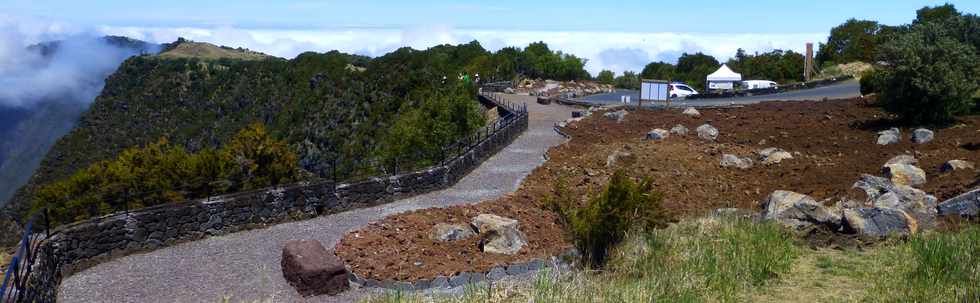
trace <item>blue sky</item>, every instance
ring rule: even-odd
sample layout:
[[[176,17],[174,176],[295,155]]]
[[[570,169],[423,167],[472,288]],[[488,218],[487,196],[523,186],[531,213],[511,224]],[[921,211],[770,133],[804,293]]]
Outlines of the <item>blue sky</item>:
[[[148,1],[118,0],[94,1],[59,0],[5,0],[0,9],[12,14],[41,17],[87,25],[140,26],[160,27],[229,25],[246,28],[304,29],[330,27],[399,27],[436,23],[471,29],[550,30],[581,30],[725,33],[734,32],[785,33],[823,31],[851,17],[873,19],[889,24],[906,23],[913,18],[915,10],[926,5],[939,5],[948,1],[837,1],[833,0],[815,1],[760,0],[742,1],[526,1],[506,0],[484,1],[461,0],[411,1],[375,1],[369,0],[345,1],[313,0],[266,1],[253,0],[227,1],[204,0]],[[962,10],[976,12],[980,7],[980,1],[949,1]]]
[[[739,47],[755,52],[782,49],[802,51],[806,42],[823,42],[831,28],[850,18],[871,19],[892,25],[908,23],[914,18],[916,10],[924,6],[941,5],[947,1],[835,1],[783,1],[761,0],[739,1],[527,1],[504,0],[488,1],[457,0],[416,1],[326,0],[261,1],[257,0],[229,1],[200,0],[150,1],[4,0],[0,5],[0,28],[15,28],[28,38],[44,39],[66,33],[88,32],[125,35],[156,42],[169,42],[181,36],[196,40],[250,48],[283,57],[290,57],[307,50],[320,51],[337,50],[370,55],[379,55],[402,46],[423,48],[442,43],[462,43],[477,38],[490,50],[542,40],[557,48],[590,59],[588,69],[594,73],[602,69],[618,71],[640,69],[647,62],[657,60],[671,61],[684,52],[703,51],[725,61]],[[980,1],[949,1],[963,11],[974,13],[980,12]]]

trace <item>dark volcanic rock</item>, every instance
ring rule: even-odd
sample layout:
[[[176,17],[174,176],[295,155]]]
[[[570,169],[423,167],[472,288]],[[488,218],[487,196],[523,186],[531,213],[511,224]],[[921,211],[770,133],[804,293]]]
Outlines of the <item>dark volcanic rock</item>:
[[[966,218],[975,219],[980,217],[980,188],[966,193],[943,202],[938,205],[938,214],[941,216],[948,216],[957,215]]]
[[[809,196],[789,191],[775,191],[768,197],[764,203],[763,218],[775,221],[788,228],[796,230],[803,230],[815,225],[828,227],[834,231],[841,223],[841,216],[839,211],[824,206]]]
[[[327,251],[317,240],[293,240],[286,243],[281,260],[284,278],[303,296],[325,295],[335,295],[348,289],[348,275],[342,261],[331,252]]]
[[[888,208],[860,208],[856,209],[844,209],[844,220],[848,228],[860,235],[875,237],[883,237],[897,235],[907,235],[914,234],[917,229],[916,221],[904,212],[900,210]]]

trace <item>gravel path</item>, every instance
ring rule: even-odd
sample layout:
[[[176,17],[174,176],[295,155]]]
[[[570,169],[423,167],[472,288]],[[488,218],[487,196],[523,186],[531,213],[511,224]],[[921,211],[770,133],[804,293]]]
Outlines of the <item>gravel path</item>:
[[[263,229],[246,231],[173,246],[148,253],[123,257],[91,268],[64,279],[61,285],[58,298],[60,302],[220,302],[226,298],[231,302],[350,302],[369,294],[371,290],[353,290],[335,297],[323,296],[303,299],[283,279],[280,267],[281,249],[286,241],[294,239],[316,239],[332,249],[345,233],[391,215],[411,210],[474,203],[503,196],[516,190],[523,178],[544,161],[543,156],[547,149],[565,140],[552,131],[554,123],[569,118],[572,108],[556,105],[546,106],[538,105],[533,97],[509,96],[509,100],[527,103],[530,114],[529,129],[513,143],[485,162],[451,188],[394,202],[389,204],[296,222],[282,224]]]

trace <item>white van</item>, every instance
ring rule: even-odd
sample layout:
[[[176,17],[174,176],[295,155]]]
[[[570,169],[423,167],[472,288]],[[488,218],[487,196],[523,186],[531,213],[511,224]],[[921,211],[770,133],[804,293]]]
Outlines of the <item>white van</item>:
[[[745,89],[756,89],[777,88],[778,86],[777,82],[767,80],[747,80],[742,82],[742,84]]]
[[[670,83],[670,98],[682,98],[698,94],[698,92],[689,86],[685,84],[681,83]]]

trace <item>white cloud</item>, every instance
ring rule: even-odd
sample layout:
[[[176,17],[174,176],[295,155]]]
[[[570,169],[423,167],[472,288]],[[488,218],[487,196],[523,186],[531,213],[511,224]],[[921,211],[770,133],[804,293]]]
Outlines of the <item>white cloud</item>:
[[[464,43],[477,39],[488,49],[495,50],[508,46],[522,47],[534,42],[543,41],[553,48],[588,59],[587,70],[594,74],[603,69],[609,69],[619,73],[625,70],[641,71],[645,62],[656,60],[673,61],[683,52],[691,53],[700,51],[724,61],[733,55],[739,47],[751,52],[779,49],[803,52],[806,42],[818,42],[827,38],[825,33],[761,34],[745,33],[722,34],[710,33],[671,33],[559,31],[481,30],[458,29],[447,26],[433,25],[400,29],[388,28],[345,28],[310,30],[285,30],[243,29],[231,27],[195,28],[102,27],[98,30],[104,34],[123,35],[155,42],[172,42],[179,37],[236,47],[244,47],[289,59],[304,51],[322,51],[338,50],[344,52],[378,56],[404,46],[420,49],[447,43]]]
[[[0,106],[29,107],[49,99],[65,102],[91,102],[101,90],[106,76],[113,72],[124,59],[136,53],[136,50],[126,50],[109,45],[102,40],[85,34],[83,30],[61,24],[38,19],[29,19],[0,16],[0,88]],[[63,40],[56,51],[44,57],[36,50],[30,51],[27,47],[42,41]]]

